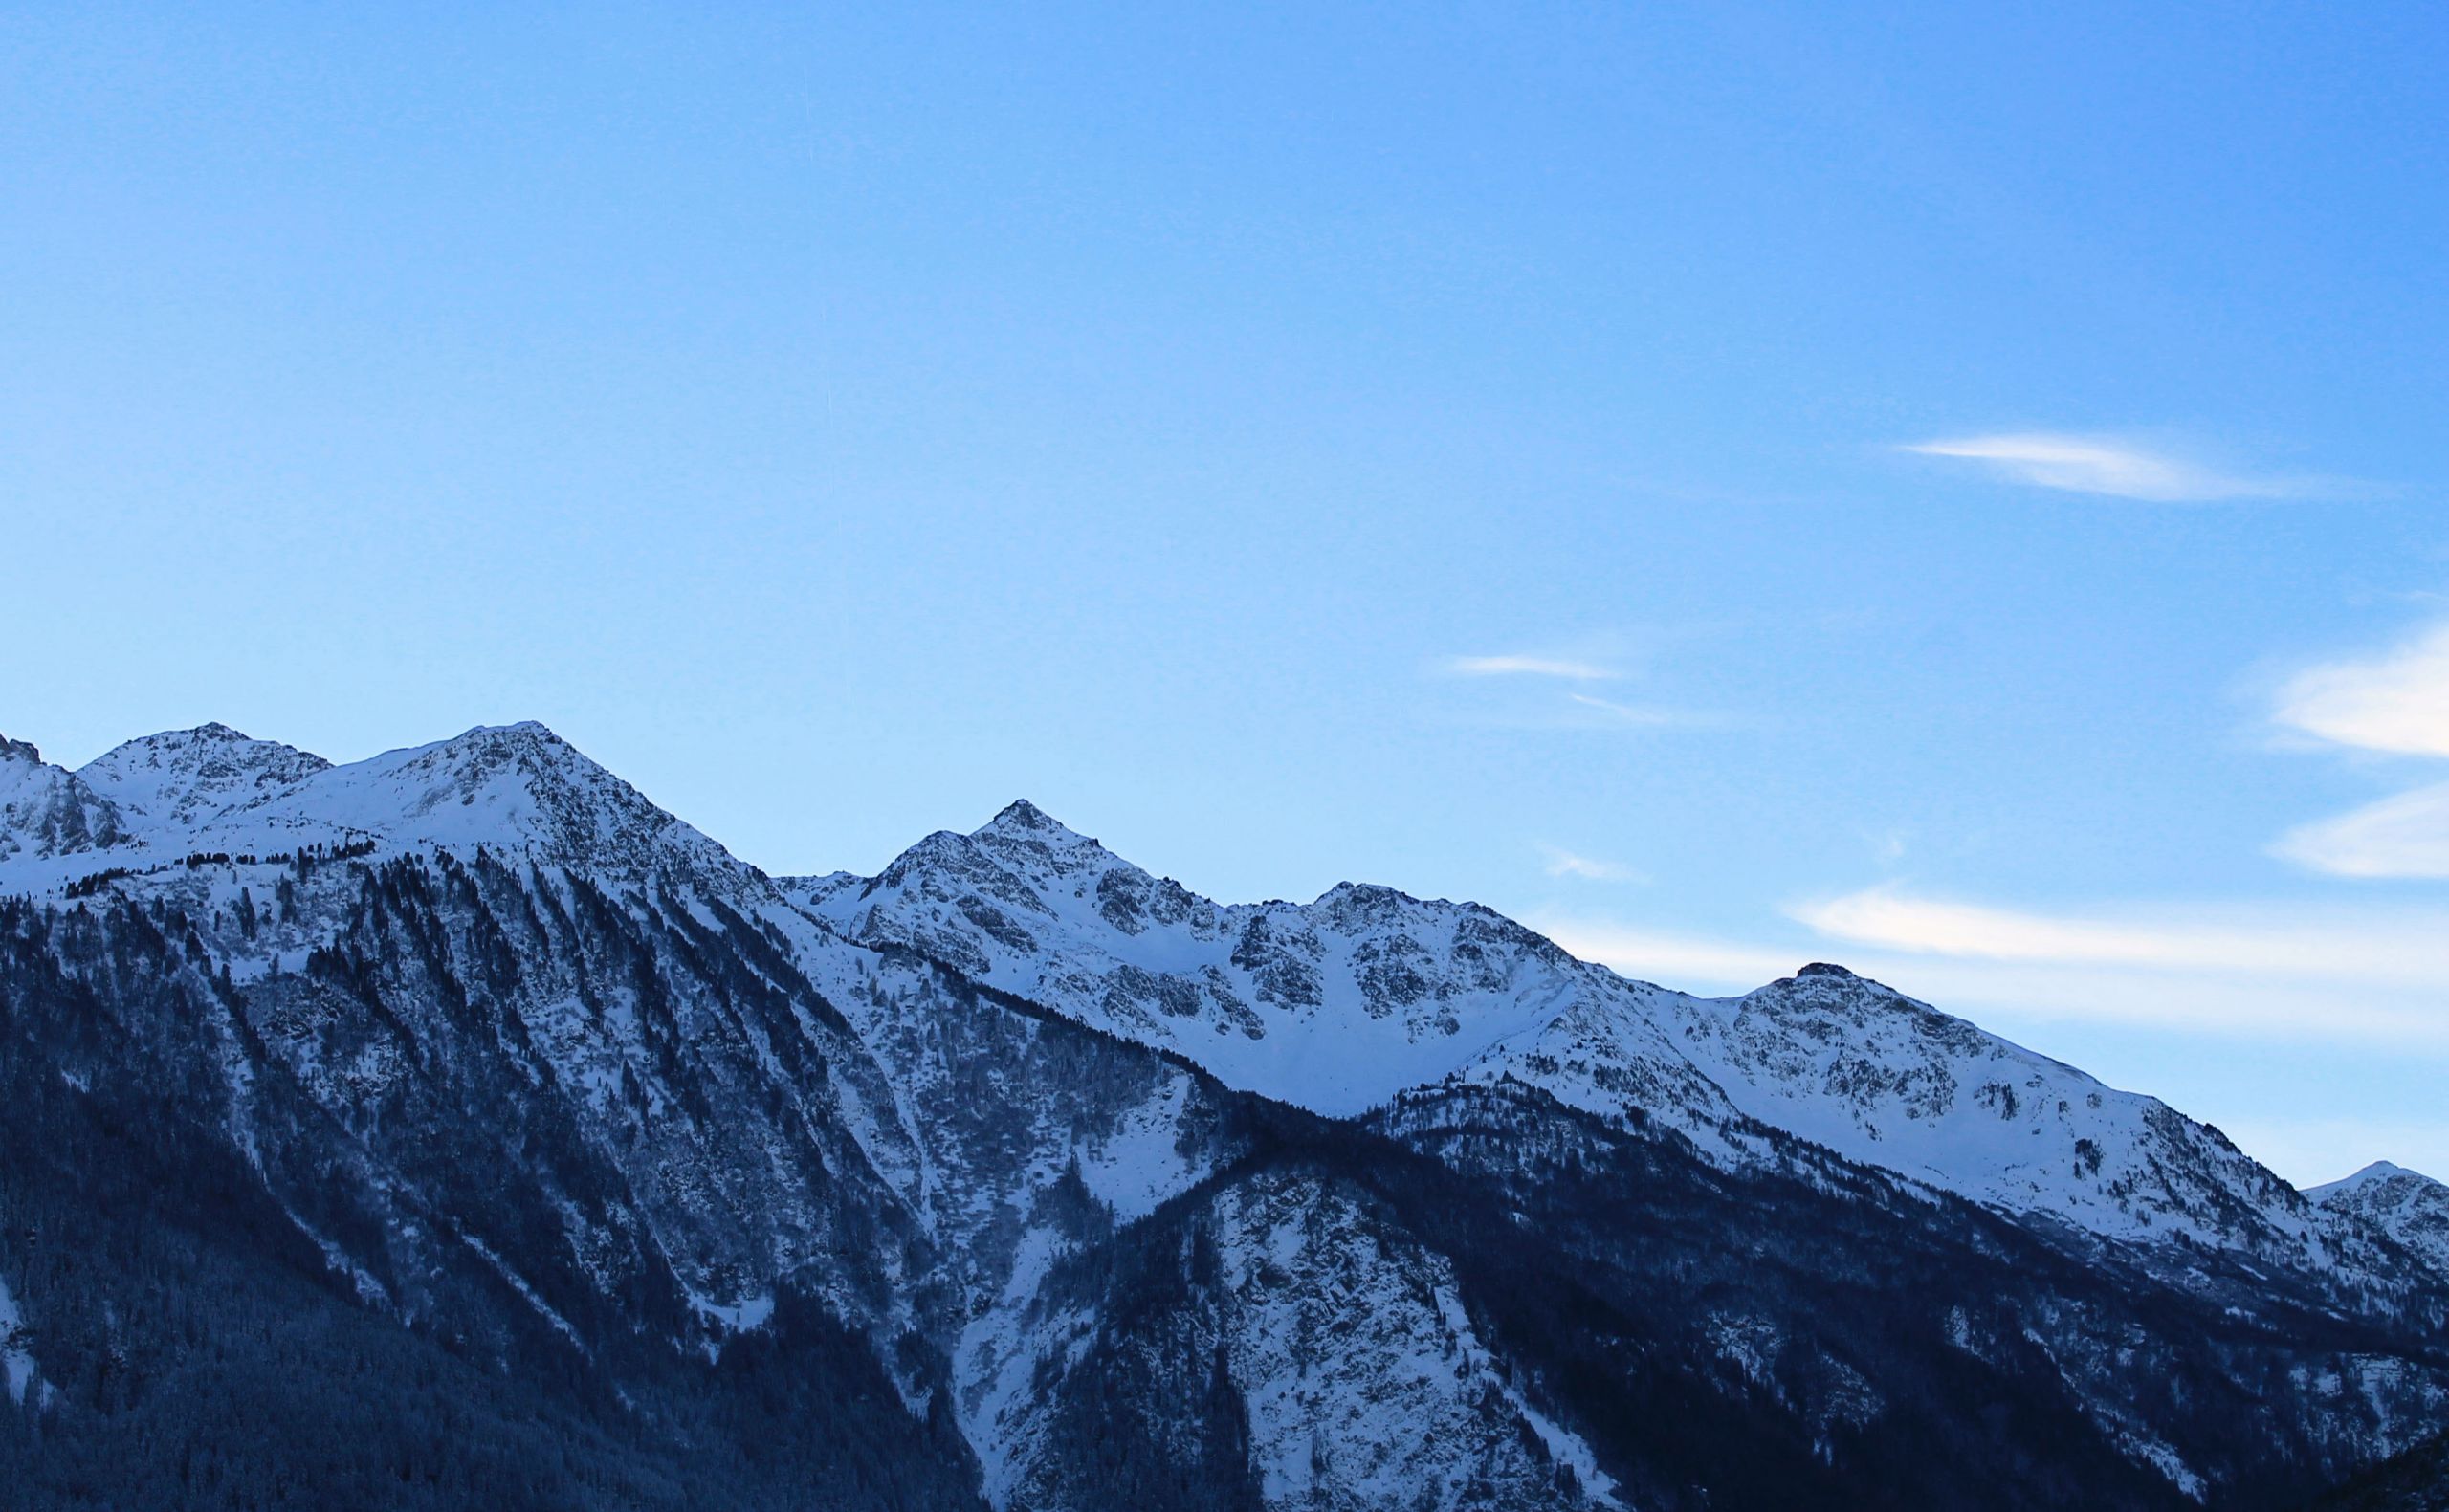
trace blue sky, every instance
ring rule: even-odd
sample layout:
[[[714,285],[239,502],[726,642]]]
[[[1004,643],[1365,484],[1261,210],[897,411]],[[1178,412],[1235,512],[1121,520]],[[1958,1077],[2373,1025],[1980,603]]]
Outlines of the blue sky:
[[[1833,957],[2219,1124],[2291,1177],[2320,1180],[2384,1154],[2449,1177],[2449,581],[2439,417],[2448,366],[2449,107],[2437,73],[2449,24],[2434,7],[1747,7],[789,9],[351,11],[265,5],[171,15],[156,8],[12,7],[0,37],[0,474],[11,545],[0,727],[75,762],[132,734],[216,719],[342,757],[535,716],[771,870],[871,869],[927,829],[972,826],[1023,793],[1140,862],[1223,897],[1310,896],[1347,876],[1492,903],[1637,975],[1716,991]]]

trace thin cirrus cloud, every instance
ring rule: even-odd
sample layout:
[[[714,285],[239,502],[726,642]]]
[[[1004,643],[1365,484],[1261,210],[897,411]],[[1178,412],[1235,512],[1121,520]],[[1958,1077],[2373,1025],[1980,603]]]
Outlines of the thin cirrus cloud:
[[[2223,471],[2116,437],[2051,432],[2010,432],[1940,439],[1904,445],[1897,449],[1916,454],[1972,462],[2005,480],[2041,488],[2151,502],[2181,503],[2302,497],[2330,487],[2318,479],[2244,475]]]
[[[1587,712],[1585,716],[1590,722],[1606,725],[1660,729],[1689,729],[1712,727],[1725,723],[1723,716],[1705,711],[1688,710],[1664,706],[1635,704],[1577,692],[1567,695],[1572,702]]]
[[[2282,687],[2272,714],[2284,730],[2338,748],[2387,756],[2449,758],[2449,623],[2432,626],[2379,655],[2317,665],[2298,673]],[[2336,817],[2306,824],[2284,834],[2272,847],[2274,854],[2313,869],[2350,878],[2449,879],[2449,783],[2434,783],[2396,794]]]
[[[1628,674],[1604,660],[1563,655],[1510,653],[1455,657],[1438,664],[1438,670],[1451,677],[1525,682],[1540,690],[1495,717],[1497,722],[1511,727],[1549,730],[1641,729],[1655,730],[1709,728],[1726,723],[1721,716],[1706,712],[1603,697],[1572,686],[1557,688],[1555,684],[1587,686],[1623,681]]]
[[[1629,882],[1644,880],[1635,869],[1621,865],[1585,856],[1554,845],[1543,845],[1541,849],[1546,858],[1544,870],[1551,877],[1600,882]]]
[[[2168,918],[2036,914],[1887,895],[1874,908],[1828,908],[1819,918],[1836,934],[1786,948],[1628,927],[1611,921],[1549,917],[1531,921],[1572,953],[1639,979],[1692,990],[1741,992],[1786,975],[1811,957],[1835,958],[1866,976],[2014,1037],[2074,1021],[2173,1031],[2192,1041],[2240,1040],[2330,1047],[2347,1043],[2449,1061],[2449,1013],[2438,997],[2443,931],[2411,916],[2381,922],[2338,919],[2327,930],[2296,918],[2288,945],[2308,947],[2319,968],[2296,967],[2282,949],[2263,946],[2276,915],[2249,909],[2227,917]],[[2221,1127],[2246,1150],[2297,1182],[2331,1179],[2381,1154],[2429,1172],[2449,1174],[2449,1120],[2377,1122],[2282,1117],[2251,1123],[2223,1117]]]
[[[1622,674],[1611,668],[1592,661],[1528,655],[1510,654],[1457,657],[1445,664],[1446,670],[1455,675],[1473,677],[1523,676],[1584,682],[1614,680]]]
[[[2449,623],[2431,627],[2380,656],[2311,666],[2283,686],[2273,716],[2279,724],[2330,744],[2388,754],[2449,756]]]
[[[1785,947],[1628,928],[1610,920],[1551,915],[1533,922],[1571,953],[1639,978],[1685,987],[1739,991],[1789,974],[1817,954],[1921,998],[2001,1026],[2081,1020],[2181,1030],[2209,1036],[2321,1042],[2350,1040],[2449,1057],[2449,1012],[2438,984],[2449,975],[2449,936],[2436,914],[2307,914],[2255,906],[2186,912],[2134,909],[2085,914],[2019,910],[1879,889],[1828,899],[1790,910],[1815,938]]]
[[[2449,976],[2449,933],[2432,914],[2326,916],[2242,907],[2209,912],[2133,910],[2105,914],[2046,913],[1923,897],[1881,887],[1797,907],[1791,914],[1824,937],[1908,953],[2012,962],[2354,980],[2401,988],[2430,987]]]
[[[2272,847],[2274,854],[2319,871],[2353,878],[2449,879],[2449,783],[2438,783],[2396,795],[2333,818],[2300,826],[2286,833]],[[2449,934],[2449,919],[2438,926]]]

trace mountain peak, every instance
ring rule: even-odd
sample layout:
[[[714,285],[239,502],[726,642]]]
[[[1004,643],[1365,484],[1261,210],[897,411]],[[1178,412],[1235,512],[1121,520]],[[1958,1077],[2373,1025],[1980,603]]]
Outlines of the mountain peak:
[[[149,841],[171,832],[188,830],[234,807],[259,800],[330,767],[325,758],[278,742],[254,739],[225,724],[213,722],[188,729],[165,732],[124,742],[81,767],[77,776],[117,807],[133,838]]]
[[[2449,1185],[2382,1159],[2372,1163],[2346,1178],[2305,1190],[2303,1194],[2326,1211],[2347,1215],[2372,1225],[2449,1275]]]
[[[1026,799],[1017,799],[997,813],[977,834],[999,833],[1029,833],[1044,836],[1071,833],[1068,828]]]
[[[282,849],[314,839],[378,838],[404,844],[485,845],[526,852],[556,864],[638,875],[673,867],[708,877],[739,869],[722,848],[668,813],[541,723],[476,726],[444,741],[388,752],[341,767],[294,752],[313,767],[298,778],[220,810],[207,824],[217,848]]]
[[[2344,1178],[2308,1189],[2306,1194],[2317,1196],[2344,1194],[2364,1187],[2404,1178],[2418,1182],[2433,1183],[2431,1178],[2387,1160],[2375,1160]]]
[[[473,726],[458,734],[415,750],[442,753],[484,752],[492,750],[550,753],[557,757],[564,754],[591,766],[596,765],[547,726],[532,719],[509,723]]]
[[[567,747],[567,742],[549,727],[541,721],[526,719],[500,725],[481,725],[473,727],[458,738],[481,735],[529,737],[556,745]]]
[[[1862,980],[1857,975],[1842,965],[1825,962],[1814,962],[1803,965],[1797,973],[1798,976],[1817,976],[1831,977],[1848,980]]]
[[[1026,800],[1017,800],[1004,808],[987,823],[961,840],[960,844],[990,865],[1038,878],[1075,878],[1115,870],[1136,870],[1092,839],[1075,832]]]

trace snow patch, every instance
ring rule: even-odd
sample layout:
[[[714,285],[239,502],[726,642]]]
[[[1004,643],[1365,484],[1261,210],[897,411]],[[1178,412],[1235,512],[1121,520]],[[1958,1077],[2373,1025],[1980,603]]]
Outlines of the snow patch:
[[[4,1281],[0,1279],[0,1375],[5,1375],[6,1390],[12,1404],[22,1405],[38,1379],[36,1365],[31,1350],[31,1332],[25,1326],[22,1312]]]

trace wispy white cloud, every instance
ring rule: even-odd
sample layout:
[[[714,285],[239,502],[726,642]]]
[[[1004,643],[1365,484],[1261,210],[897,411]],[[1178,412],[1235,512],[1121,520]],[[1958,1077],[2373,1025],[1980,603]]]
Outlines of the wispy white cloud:
[[[2052,432],[2011,432],[1940,439],[1905,445],[1898,449],[1916,454],[1971,461],[2010,481],[2044,488],[2154,502],[2205,502],[2244,499],[2302,497],[2333,486],[2320,479],[2244,475],[2227,471],[2117,437]]]
[[[1785,945],[1647,930],[1586,916],[1549,914],[1530,921],[1572,953],[1639,978],[1695,991],[1741,991],[1790,974],[1810,958],[1827,958],[1997,1030],[2069,1021],[2107,1022],[2229,1038],[2322,1042],[2348,1041],[2449,1057],[2449,934],[2437,912],[2306,914],[2263,906],[2181,911],[2142,909],[2077,914],[2009,909],[1873,889],[1791,910],[1813,935]]]
[[[1726,722],[1724,716],[1713,712],[1663,706],[1633,704],[1577,692],[1568,695],[1574,703],[1590,712],[1589,717],[1600,723],[1631,727],[1655,728],[1700,728],[1720,725]]]
[[[1545,871],[1550,877],[1603,882],[1622,882],[1646,880],[1640,873],[1627,866],[1588,857],[1554,845],[1541,845],[1541,849],[1546,857]]]
[[[1445,670],[1455,675],[1478,677],[1506,676],[1527,676],[1577,681],[1603,681],[1616,679],[1622,674],[1610,668],[1593,661],[1528,655],[1485,655],[1454,658],[1445,664]]]
[[[1573,953],[1636,978],[1694,992],[1741,992],[1793,973],[1808,959],[1829,959],[2011,1039],[2049,1036],[2051,1024],[2090,1023],[2181,1034],[2189,1041],[2261,1041],[2449,1062],[2449,933],[2437,915],[2332,913],[2315,916],[2262,907],[2191,911],[2139,909],[2051,913],[2009,909],[1879,891],[1794,910],[1817,933],[1780,945],[1636,928],[1602,918],[1553,914],[1529,920]],[[2244,1148],[2297,1181],[2332,1180],[2382,1155],[2437,1173],[2449,1172],[2449,1121],[2385,1124],[2276,1118],[2256,1123],[2221,1116],[2220,1125]]]
[[[1747,989],[1791,974],[1806,959],[1792,952],[1743,942],[1637,928],[1613,921],[1534,913],[1526,921],[1577,957],[1604,965],[1630,976],[1686,990]]]
[[[1617,729],[1663,730],[1714,727],[1728,722],[1721,714],[1663,704],[1602,696],[1588,690],[1592,686],[1622,683],[1637,675],[1624,669],[1627,659],[1639,663],[1643,658],[1611,637],[1603,650],[1495,654],[1454,657],[1433,665],[1442,675],[1505,685],[1505,691],[1470,713],[1475,722],[1506,728],[1565,731]]]
[[[2449,757],[2449,623],[2430,627],[2380,655],[2314,665],[2291,677],[2279,691],[2272,717],[2282,728],[2340,748],[2387,756]],[[2273,845],[2273,853],[2316,870],[2355,878],[2449,879],[2449,783],[2437,783],[2394,795],[2347,813],[2292,829]]]
[[[2449,879],[2449,783],[2438,783],[2396,795],[2336,817],[2289,830],[2273,847],[2273,853],[2311,868],[2340,876],[2365,878]],[[2449,918],[2438,926],[2449,935]]]
[[[2131,909],[2102,913],[2051,913],[1922,897],[1882,887],[1791,909],[1795,918],[1830,939],[1916,954],[2011,962],[2260,975],[2437,991],[2449,979],[2449,931],[2437,912],[2326,912],[2243,905],[2216,910]]]
[[[2449,757],[2449,623],[2433,626],[2379,656],[2315,665],[2298,673],[2282,688],[2273,715],[2279,724],[2333,744],[2382,753]]]

